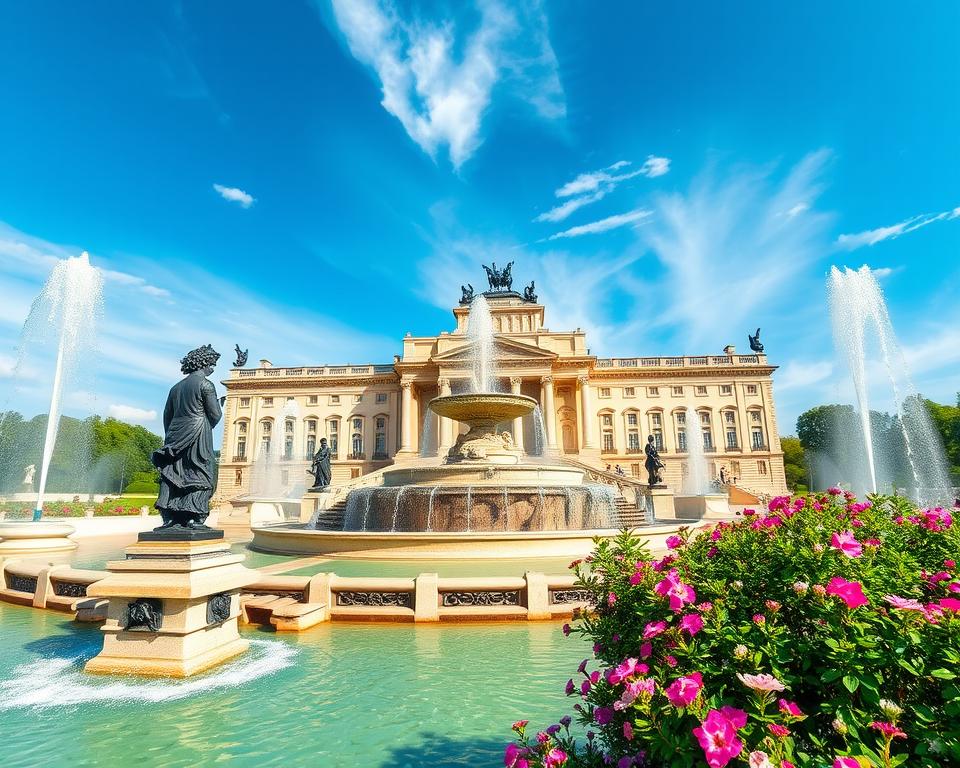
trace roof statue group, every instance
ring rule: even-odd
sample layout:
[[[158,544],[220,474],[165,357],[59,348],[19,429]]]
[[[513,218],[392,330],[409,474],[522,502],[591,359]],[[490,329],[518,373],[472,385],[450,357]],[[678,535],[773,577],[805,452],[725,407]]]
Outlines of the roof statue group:
[[[514,294],[512,287],[512,267],[515,262],[511,261],[503,269],[498,269],[495,262],[491,262],[491,266],[482,265],[487,275],[489,289],[484,294]],[[476,291],[470,283],[461,286],[462,296],[460,301],[462,305],[471,303]],[[523,291],[522,298],[526,301],[534,303],[538,300],[535,291],[535,284],[533,280]]]

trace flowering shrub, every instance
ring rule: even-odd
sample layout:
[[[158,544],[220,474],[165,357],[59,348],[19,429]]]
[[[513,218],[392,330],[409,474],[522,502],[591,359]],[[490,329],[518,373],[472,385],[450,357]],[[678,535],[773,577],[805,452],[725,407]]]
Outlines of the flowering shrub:
[[[579,586],[590,591],[596,607],[563,631],[581,633],[594,641],[594,660],[585,660],[565,686],[587,739],[571,736],[569,718],[530,739],[523,723],[515,724],[516,738],[505,753],[505,765],[520,768],[540,766],[748,766],[758,768],[960,765],[960,524],[947,509],[918,510],[903,498],[875,496],[863,503],[835,488],[822,496],[776,497],[763,515],[748,509],[736,522],[722,522],[694,537],[689,530],[669,542],[670,553],[654,560],[639,540],[627,532],[612,540],[599,540],[588,562],[576,565]]]
[[[143,506],[147,506],[151,515],[156,513],[153,507],[156,497],[109,498],[99,503],[91,504],[79,501],[69,502],[45,502],[43,506],[43,517],[60,518],[85,517],[88,509],[92,509],[95,517],[139,515]],[[30,519],[33,514],[33,504],[20,502],[0,503],[0,511],[5,519]]]

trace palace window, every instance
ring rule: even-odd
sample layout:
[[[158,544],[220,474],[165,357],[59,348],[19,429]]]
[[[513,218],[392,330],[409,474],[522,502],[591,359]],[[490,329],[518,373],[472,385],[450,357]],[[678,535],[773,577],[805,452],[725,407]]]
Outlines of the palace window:
[[[355,459],[359,459],[363,458],[363,440],[362,433],[356,432],[352,435],[351,446],[352,451],[351,458]]]
[[[306,438],[306,458],[311,459],[316,452],[316,434],[308,434]]]
[[[732,395],[732,385],[721,385],[721,395]]]
[[[659,396],[659,387],[654,386],[647,388],[647,393],[649,397],[655,397]]]
[[[767,475],[767,462],[760,460],[762,461],[758,461],[757,468],[758,466],[758,471],[760,475]]]
[[[240,407],[245,408],[250,407],[250,397],[240,397],[239,402]]]
[[[381,393],[376,393],[376,403],[381,404],[387,402],[388,398],[388,393]]]
[[[640,477],[640,464],[634,463],[630,465],[631,467],[631,475],[634,477]]]
[[[238,422],[237,426],[238,434],[245,435],[247,434],[247,422],[243,421],[242,422]]]
[[[363,422],[362,418],[354,418],[352,421],[352,427],[354,431],[362,431],[363,426]]]
[[[237,436],[236,451],[236,460],[244,460],[246,457],[246,435],[242,434]]]
[[[661,429],[654,429],[653,431],[654,443],[659,452],[664,450],[663,434]]]
[[[606,387],[599,388],[599,396],[602,398],[611,398],[611,392],[610,388]]]
[[[751,411],[751,421],[757,423],[761,422],[761,415],[760,411],[753,410],[755,411]]]
[[[638,414],[635,412],[631,412],[627,414],[627,425],[634,427],[638,426]]]
[[[735,428],[728,428],[726,431],[727,449],[737,449],[738,447],[737,432]]]
[[[340,395],[329,395],[329,404],[334,405],[339,404],[340,402]]]
[[[294,420],[291,418],[287,418],[285,421],[285,433],[290,434],[294,434]]]
[[[730,474],[732,478],[739,478],[741,470],[740,469],[740,462],[736,460],[730,462]]]
[[[710,429],[702,429],[703,439],[703,445],[705,450],[712,450],[714,447],[712,439],[712,433]]]
[[[326,423],[327,431],[328,446],[331,453],[332,458],[338,458],[338,452],[339,424],[339,419],[328,419]]]
[[[603,433],[602,440],[603,452],[614,452],[614,436],[613,432],[609,430],[605,430]]]
[[[601,422],[603,427],[613,427],[613,414],[606,413],[601,415]]]
[[[725,411],[724,416],[725,422],[728,424],[735,424],[735,411]]]
[[[375,418],[375,441],[374,454],[373,458],[387,458],[387,449],[386,445],[387,441],[387,422],[385,417],[380,416]]]
[[[657,427],[662,426],[662,414],[655,412],[650,414],[651,424]]]
[[[683,386],[672,386],[672,395],[676,397],[683,397]]]
[[[358,403],[362,402],[362,398],[363,398],[362,394],[355,394],[353,397],[353,401],[354,403]]]
[[[711,420],[710,413],[705,411],[699,412],[700,419],[700,423],[705,426],[710,424]]]
[[[316,395],[311,395],[309,396],[308,397],[308,405],[317,405],[318,403],[318,396]]]
[[[235,485],[239,486],[242,485],[243,480],[243,476],[242,469],[237,468],[235,472]]]
[[[274,398],[272,397],[264,397],[262,402],[264,407],[272,407],[274,403]]]
[[[695,386],[695,394],[698,396],[707,396],[707,387],[702,385]]]
[[[682,425],[686,425],[686,415],[687,415],[685,411],[678,411],[676,414],[676,418],[677,424]]]
[[[757,395],[758,391],[757,385],[753,384],[748,384],[746,387],[747,394],[752,395]]]
[[[628,431],[627,436],[627,444],[628,452],[635,453],[640,452],[640,442],[639,433],[636,429]]]
[[[677,432],[677,436],[678,450],[682,452],[687,452],[687,437],[685,429],[679,429]]]
[[[265,420],[260,423],[261,445],[261,452],[270,453],[272,432],[272,422],[268,420]]]
[[[755,449],[765,449],[764,437],[762,429],[758,428],[753,428],[751,432],[752,447]]]
[[[307,433],[316,433],[317,429],[317,419],[307,419]]]
[[[294,441],[292,435],[286,435],[284,443],[284,459],[289,460],[293,459],[293,445]]]
[[[635,397],[635,387],[625,387],[623,391],[624,393],[624,397]]]

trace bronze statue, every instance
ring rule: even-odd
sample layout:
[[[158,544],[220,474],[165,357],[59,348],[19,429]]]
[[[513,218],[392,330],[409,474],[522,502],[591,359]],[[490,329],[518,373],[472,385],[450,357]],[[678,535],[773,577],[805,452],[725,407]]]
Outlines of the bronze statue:
[[[164,523],[156,530],[178,527],[210,530],[204,525],[209,513],[209,502],[214,489],[216,464],[212,431],[223,415],[221,407],[225,398],[217,398],[214,385],[209,379],[220,356],[209,344],[189,352],[181,361],[181,371],[187,375],[170,389],[163,416],[165,434],[163,446],[152,454],[152,462],[160,472],[159,493],[156,505]]]
[[[315,477],[313,487],[309,490],[314,491],[323,490],[330,486],[331,478],[331,455],[326,438],[321,438],[318,450],[313,457],[311,467],[307,472]]]
[[[460,304],[467,304],[471,303],[474,297],[474,289],[472,284],[467,283],[466,286],[462,285],[461,287],[462,295],[460,302]]]
[[[514,261],[510,261],[501,273],[499,282],[501,290],[512,291],[512,276],[511,272]]]
[[[235,345],[236,358],[233,365],[234,368],[241,368],[246,365],[248,358],[248,349],[244,350],[240,350],[239,344]]]
[[[652,486],[662,485],[662,470],[665,466],[661,460],[655,442],[654,436],[649,434],[645,448],[646,459],[645,462],[645,467],[648,473],[648,486]]]
[[[748,334],[749,345],[752,351],[759,354],[764,352],[764,345],[760,341],[760,327],[758,327],[755,335]]]
[[[501,291],[512,291],[512,267],[515,262],[511,261],[504,269],[498,270],[494,261],[490,267],[482,265],[486,271],[490,292]]]
[[[531,281],[530,285],[524,288],[523,296],[525,300],[531,302],[535,303],[537,300],[537,295],[535,292],[535,282]]]

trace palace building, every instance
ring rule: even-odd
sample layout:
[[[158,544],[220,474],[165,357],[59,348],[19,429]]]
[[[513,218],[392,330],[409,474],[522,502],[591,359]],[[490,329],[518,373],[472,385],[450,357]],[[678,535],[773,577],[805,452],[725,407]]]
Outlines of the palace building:
[[[719,355],[599,358],[591,354],[584,331],[550,331],[544,324],[546,311],[529,288],[522,295],[507,289],[485,292],[495,332],[495,357],[502,390],[535,397],[542,411],[543,429],[539,436],[533,418],[519,419],[509,427],[516,445],[531,453],[539,440],[549,452],[596,469],[621,467],[627,475],[646,481],[643,450],[648,435],[653,435],[665,466],[664,482],[678,492],[687,469],[689,440],[702,439],[710,477],[735,478],[736,485],[757,495],[787,492],[774,403],[771,365],[763,353],[740,354],[729,345]],[[473,372],[471,348],[466,334],[471,294],[464,289],[464,299],[453,310],[455,327],[436,336],[403,338],[402,352],[393,363],[312,367],[279,367],[264,359],[256,368],[233,368],[228,378],[217,499],[221,503],[250,492],[256,457],[269,453],[278,466],[281,484],[289,488],[312,479],[305,473],[322,436],[327,438],[331,450],[334,486],[408,458],[443,455],[456,440],[454,421],[434,417],[425,405],[436,396],[466,391]]]

